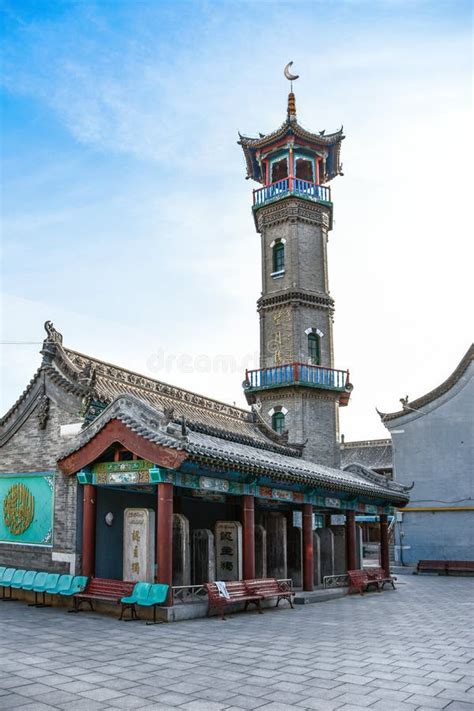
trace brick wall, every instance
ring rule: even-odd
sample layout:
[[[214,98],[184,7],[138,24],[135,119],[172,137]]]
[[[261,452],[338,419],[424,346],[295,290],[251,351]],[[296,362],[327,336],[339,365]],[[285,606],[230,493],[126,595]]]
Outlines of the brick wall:
[[[69,573],[70,563],[53,560],[53,553],[71,555],[76,554],[77,504],[77,483],[75,477],[66,478],[56,469],[56,462],[60,448],[64,443],[60,436],[60,426],[78,421],[78,404],[70,401],[62,403],[59,396],[55,401],[52,396],[59,395],[52,386],[48,393],[50,400],[48,418],[45,428],[41,429],[37,414],[37,409],[33,410],[21,426],[0,449],[0,476],[4,473],[38,472],[55,471],[53,547],[0,543],[0,564]]]

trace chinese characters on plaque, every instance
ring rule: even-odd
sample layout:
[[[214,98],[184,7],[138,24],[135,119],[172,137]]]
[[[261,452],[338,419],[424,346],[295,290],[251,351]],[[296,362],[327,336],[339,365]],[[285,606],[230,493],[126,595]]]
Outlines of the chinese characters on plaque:
[[[215,529],[216,563],[216,579],[224,581],[242,580],[242,527],[239,522],[217,521]]]
[[[155,538],[155,513],[152,509],[138,508],[127,508],[124,512],[123,557],[123,579],[130,581],[154,582]]]

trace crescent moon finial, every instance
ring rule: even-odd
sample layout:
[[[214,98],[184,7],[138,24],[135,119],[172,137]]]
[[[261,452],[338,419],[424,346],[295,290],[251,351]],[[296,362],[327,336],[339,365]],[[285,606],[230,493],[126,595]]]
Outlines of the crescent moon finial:
[[[293,64],[293,61],[291,61],[285,66],[284,71],[284,75],[289,81],[293,81],[299,78],[299,75],[295,75],[291,74],[290,70]]]

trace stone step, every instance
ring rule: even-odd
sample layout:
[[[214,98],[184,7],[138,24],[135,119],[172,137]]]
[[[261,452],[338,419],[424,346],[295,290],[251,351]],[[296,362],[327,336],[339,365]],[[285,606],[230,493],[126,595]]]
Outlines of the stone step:
[[[348,594],[348,587],[341,587],[343,588],[331,589],[321,589],[310,592],[297,591],[294,600],[294,605],[299,605],[317,603],[339,598]]]

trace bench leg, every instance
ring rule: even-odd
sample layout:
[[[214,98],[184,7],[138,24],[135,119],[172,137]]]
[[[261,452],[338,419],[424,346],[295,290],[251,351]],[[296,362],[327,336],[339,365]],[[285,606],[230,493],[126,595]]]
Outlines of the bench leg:
[[[161,624],[162,622],[161,620],[157,620],[156,617],[156,609],[157,605],[153,605],[153,621],[148,621],[147,620],[146,625],[152,625]],[[139,619],[138,617],[135,619]]]
[[[257,605],[257,610],[259,614],[263,614],[263,610],[261,608],[261,602],[262,601],[258,600],[256,602],[255,600],[256,607]]]
[[[68,609],[68,613],[76,613],[80,612],[80,610],[78,606],[78,602],[77,598],[73,597],[73,609],[72,607],[69,611]]]
[[[276,606],[277,607],[279,606],[280,600],[284,600],[288,601],[291,609],[295,609],[291,598],[291,595],[280,595],[282,596],[278,596]]]

